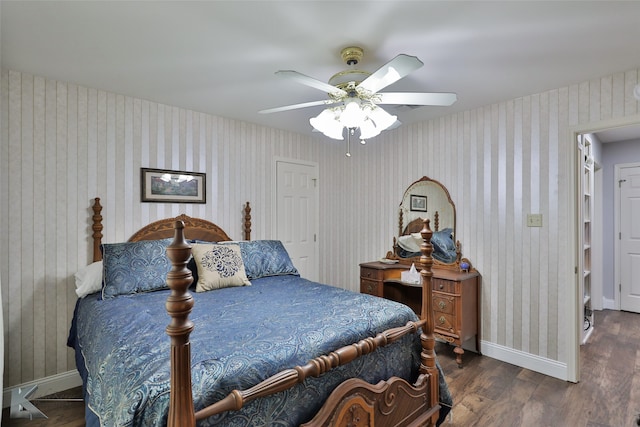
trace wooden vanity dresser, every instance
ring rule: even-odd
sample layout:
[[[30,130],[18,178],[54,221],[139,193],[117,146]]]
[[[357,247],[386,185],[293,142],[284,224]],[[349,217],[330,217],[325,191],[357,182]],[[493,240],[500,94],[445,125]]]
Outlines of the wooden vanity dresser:
[[[421,232],[425,226],[432,231],[430,241],[432,248],[432,298],[435,332],[437,339],[453,344],[458,366],[462,368],[462,357],[465,349],[480,353],[480,303],[481,276],[469,259],[462,256],[461,242],[457,240],[455,205],[447,188],[438,181],[424,176],[411,184],[405,191],[398,209],[398,227],[391,250],[379,261],[360,264],[360,292],[400,302],[410,307],[420,316],[421,311],[422,291],[420,285],[401,281],[401,272],[409,269],[413,263],[419,271],[421,255],[418,244],[422,244]]]
[[[432,269],[433,273],[432,284],[432,296],[435,321],[435,334],[437,338],[453,345],[458,366],[462,368],[463,344],[467,349],[480,353],[479,300],[481,281],[481,277],[477,271],[473,270],[469,272],[455,270],[448,268],[439,268],[435,264]],[[420,284],[413,284],[401,281],[401,272],[410,269],[409,265],[399,263],[395,264],[388,264],[378,261],[360,264],[360,292],[400,302],[411,307],[419,316],[421,312],[421,289]]]

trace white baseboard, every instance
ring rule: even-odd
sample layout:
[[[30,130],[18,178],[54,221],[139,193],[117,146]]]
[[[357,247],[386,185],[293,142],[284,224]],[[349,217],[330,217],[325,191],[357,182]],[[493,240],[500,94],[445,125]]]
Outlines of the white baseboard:
[[[534,355],[522,351],[516,350],[490,342],[482,341],[481,344],[482,354],[489,357],[537,372],[566,381],[568,377],[568,369],[566,363],[562,363],[554,360]]]
[[[37,385],[38,387],[34,394],[29,397],[30,400],[33,399],[70,389],[82,385],[82,380],[77,370],[73,370],[67,372],[43,378],[14,386],[3,390],[3,397],[2,402],[4,408],[11,406],[11,393],[14,388],[25,388]]]
[[[616,310],[618,309],[615,307],[615,299],[606,299],[608,298],[603,297],[603,309],[607,309]]]

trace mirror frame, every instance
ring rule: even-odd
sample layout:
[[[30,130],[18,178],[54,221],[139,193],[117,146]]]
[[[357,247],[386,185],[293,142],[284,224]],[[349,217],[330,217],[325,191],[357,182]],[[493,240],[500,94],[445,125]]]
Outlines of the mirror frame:
[[[456,231],[456,208],[448,190],[443,184],[436,180],[424,176],[408,186],[404,193],[398,209],[399,214],[398,219],[398,232],[397,236],[402,236],[407,226],[418,219],[417,218],[404,225],[403,202],[414,193],[412,190],[416,185],[428,182],[440,187],[446,197],[452,208],[453,214],[453,239],[456,243],[456,260],[452,263],[445,263],[433,258],[433,263],[435,267],[450,269],[458,271],[471,271],[473,268],[469,260],[461,255],[461,243],[456,239],[457,235]],[[396,260],[402,264],[416,264],[420,265],[420,256],[408,258],[403,258],[397,255],[398,248],[397,237],[393,237],[393,247],[392,251],[387,252],[386,259]],[[439,230],[439,224],[438,211],[435,211],[434,218],[430,219],[431,229],[435,231]]]

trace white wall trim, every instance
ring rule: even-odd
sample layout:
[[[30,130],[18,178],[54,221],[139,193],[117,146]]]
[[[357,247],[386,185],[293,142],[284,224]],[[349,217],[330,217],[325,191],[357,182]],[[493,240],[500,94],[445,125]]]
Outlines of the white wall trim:
[[[616,307],[615,301],[614,299],[610,299],[603,297],[603,309],[618,310]]]
[[[486,341],[481,341],[482,355],[489,357],[524,368],[566,381],[568,380],[567,364],[550,359],[524,352]]]
[[[3,389],[3,408],[9,407],[11,404],[11,393],[14,388],[25,388],[35,385],[39,386],[36,391],[29,399],[34,399],[83,385],[78,370],[73,370],[62,373],[42,378],[14,386],[10,388]]]
[[[573,382],[579,382],[579,348],[581,340],[582,320],[582,313],[579,307],[583,302],[583,297],[579,297],[580,289],[580,281],[577,273],[581,258],[579,251],[579,235],[582,231],[579,227],[578,215],[580,211],[578,196],[581,192],[578,188],[580,181],[579,177],[582,172],[581,160],[579,156],[577,144],[579,132],[574,129],[569,129],[568,144],[570,150],[569,161],[569,170],[574,172],[570,174],[571,204],[571,209],[567,223],[569,229],[567,246],[570,251],[574,267],[572,286],[566,286],[565,297],[566,322],[567,326],[565,343],[566,343],[567,364],[565,378]]]
[[[594,189],[593,193],[594,209],[592,217],[592,234],[591,239],[592,243],[591,250],[592,255],[591,260],[591,264],[592,296],[591,294],[592,309],[597,310],[602,310],[603,306],[603,224],[603,176],[604,174],[603,169],[594,164]]]

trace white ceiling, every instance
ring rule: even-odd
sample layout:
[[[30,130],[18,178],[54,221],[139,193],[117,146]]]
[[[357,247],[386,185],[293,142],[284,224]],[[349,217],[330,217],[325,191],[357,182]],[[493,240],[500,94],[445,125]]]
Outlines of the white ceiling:
[[[640,140],[640,125],[631,125],[625,126],[612,128],[596,132],[595,134],[600,142],[605,143],[618,142],[634,140]]]
[[[292,69],[326,82],[335,73],[346,68],[339,57],[340,49],[353,44],[363,47],[366,55],[358,67],[372,72],[401,52],[419,57],[426,65],[388,88],[388,91],[457,92],[458,100],[452,107],[393,108],[403,124],[419,121],[556,88],[640,67],[640,1],[534,1],[485,2],[481,1],[145,1],[1,1],[1,58],[3,67],[217,115],[311,135],[309,117],[317,115],[322,107],[262,115],[258,110],[326,98],[323,92],[273,75],[279,69]]]

